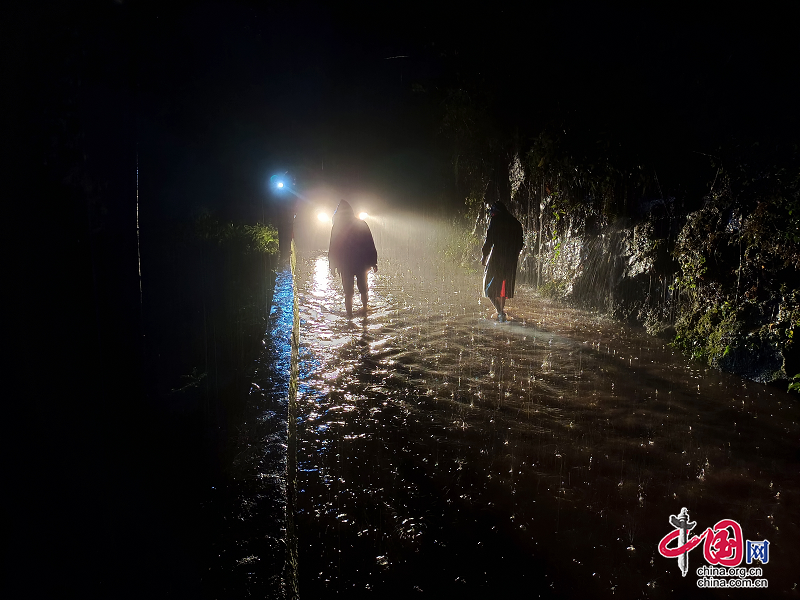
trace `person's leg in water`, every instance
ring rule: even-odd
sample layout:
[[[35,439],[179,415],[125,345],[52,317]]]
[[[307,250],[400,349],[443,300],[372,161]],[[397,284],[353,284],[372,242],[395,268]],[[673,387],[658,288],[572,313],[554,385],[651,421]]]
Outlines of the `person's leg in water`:
[[[508,319],[504,311],[504,307],[506,296],[505,290],[506,286],[506,281],[503,279],[500,294],[493,302],[498,314],[498,322],[504,322]]]
[[[352,318],[353,314],[352,306],[353,308],[354,280],[354,274],[342,272],[342,281],[344,293],[346,314],[348,318]]]
[[[368,299],[368,271],[364,271],[363,273],[357,273],[356,278],[357,286],[361,296],[362,307],[358,314],[367,315]]]
[[[497,300],[497,305],[499,306],[498,311],[498,321],[503,322],[507,321],[507,316],[504,310],[505,298],[500,296]]]
[[[487,282],[485,277],[484,282],[484,295],[489,299],[493,306],[496,310],[498,315],[502,312],[499,295],[497,296],[493,295],[498,291],[493,287],[494,279],[492,279]]]

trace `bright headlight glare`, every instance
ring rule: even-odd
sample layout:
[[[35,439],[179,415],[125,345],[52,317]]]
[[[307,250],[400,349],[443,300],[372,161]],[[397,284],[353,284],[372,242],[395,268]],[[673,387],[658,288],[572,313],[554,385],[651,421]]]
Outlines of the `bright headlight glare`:
[[[318,220],[322,222],[326,222],[330,220],[329,216],[325,212],[322,212],[318,213]]]
[[[368,213],[364,212],[362,212],[358,215],[361,220],[365,220],[369,216]]]

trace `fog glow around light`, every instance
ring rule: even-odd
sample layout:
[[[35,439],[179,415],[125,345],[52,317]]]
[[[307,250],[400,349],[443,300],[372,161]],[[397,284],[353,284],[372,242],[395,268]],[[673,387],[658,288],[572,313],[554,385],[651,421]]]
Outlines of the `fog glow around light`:
[[[278,182],[277,185],[278,188],[282,188],[284,186],[283,182]]]
[[[364,212],[362,212],[358,215],[361,220],[367,220],[365,219],[369,217],[368,213]]]
[[[319,221],[324,222],[330,221],[330,217],[324,212],[319,212],[318,217]]]

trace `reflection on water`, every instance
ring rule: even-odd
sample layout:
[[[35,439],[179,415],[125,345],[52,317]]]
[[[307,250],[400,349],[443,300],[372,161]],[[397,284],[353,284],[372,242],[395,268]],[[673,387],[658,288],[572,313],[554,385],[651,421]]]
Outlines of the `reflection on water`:
[[[492,320],[488,302],[481,302],[479,276],[386,259],[371,280],[370,314],[365,319],[346,320],[340,282],[331,277],[324,252],[298,259],[297,284],[300,313],[300,381],[297,422],[297,527],[301,596],[315,599],[337,594],[406,597],[418,592],[466,596],[525,591],[525,597],[662,597],[712,592],[697,589],[695,569],[705,564],[700,550],[690,554],[690,573],[683,579],[676,560],[660,557],[656,545],[671,529],[667,519],[685,506],[700,530],[726,517],[740,522],[747,540],[770,540],[770,561],[763,569],[772,592],[789,592],[797,584],[799,507],[798,405],[788,394],[697,366],[643,333],[578,310],[552,306],[523,287],[508,306],[513,322],[501,325]]]
[[[326,255],[322,255],[316,259],[314,269],[314,282],[312,292],[313,295],[320,298],[326,298],[330,295],[331,281],[329,270],[328,260]]]

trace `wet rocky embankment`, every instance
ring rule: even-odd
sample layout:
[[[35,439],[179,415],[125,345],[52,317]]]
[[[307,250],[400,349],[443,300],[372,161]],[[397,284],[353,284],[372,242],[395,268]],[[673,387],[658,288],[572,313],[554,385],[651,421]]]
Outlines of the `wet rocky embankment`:
[[[522,276],[549,296],[584,307],[600,309],[616,317],[642,325],[652,334],[669,340],[686,353],[707,364],[761,383],[784,382],[800,370],[800,356],[797,340],[800,317],[800,256],[797,243],[782,232],[775,222],[781,216],[766,202],[758,202],[749,210],[734,199],[727,186],[706,196],[698,210],[683,212],[673,197],[641,203],[636,216],[614,220],[592,220],[576,213],[558,223],[541,222],[541,235],[529,234],[520,265]],[[540,213],[547,216],[547,197]]]

